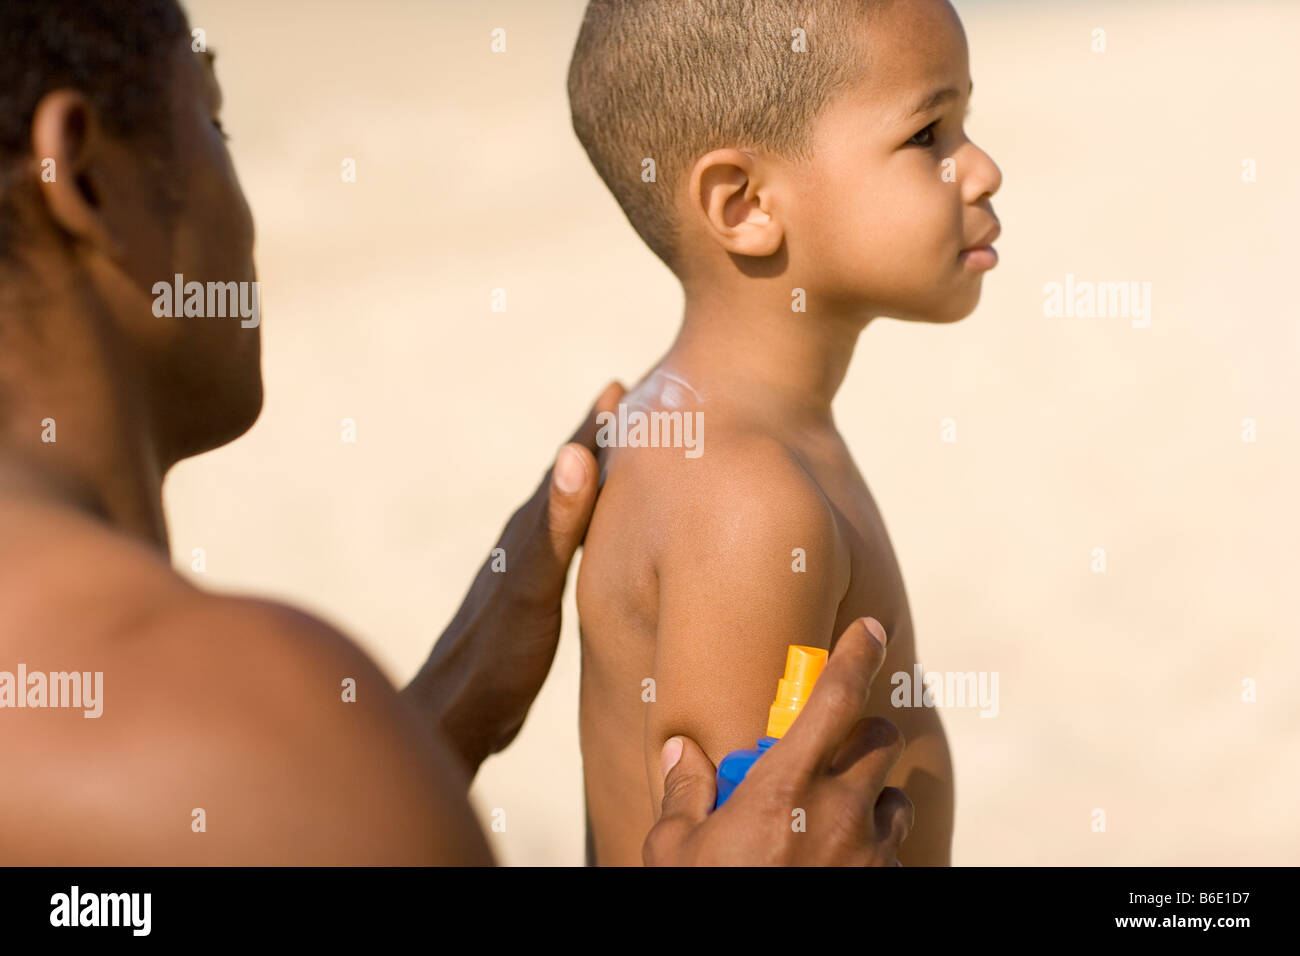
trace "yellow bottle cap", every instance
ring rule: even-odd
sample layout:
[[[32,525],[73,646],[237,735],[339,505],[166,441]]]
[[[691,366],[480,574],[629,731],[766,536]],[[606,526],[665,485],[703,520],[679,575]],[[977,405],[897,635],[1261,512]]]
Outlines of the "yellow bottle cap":
[[[791,644],[788,649],[784,678],[779,681],[776,699],[770,709],[766,733],[768,737],[781,738],[786,733],[804,706],[827,661],[828,653],[825,649]]]

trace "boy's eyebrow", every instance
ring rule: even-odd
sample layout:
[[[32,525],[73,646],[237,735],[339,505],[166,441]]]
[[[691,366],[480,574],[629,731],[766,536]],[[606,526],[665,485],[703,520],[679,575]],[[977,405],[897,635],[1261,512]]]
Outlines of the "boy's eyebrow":
[[[931,93],[922,100],[909,112],[902,116],[900,122],[906,121],[916,115],[930,110],[958,97],[960,93],[956,87],[947,87]],[[973,79],[968,90],[968,96],[973,92]]]

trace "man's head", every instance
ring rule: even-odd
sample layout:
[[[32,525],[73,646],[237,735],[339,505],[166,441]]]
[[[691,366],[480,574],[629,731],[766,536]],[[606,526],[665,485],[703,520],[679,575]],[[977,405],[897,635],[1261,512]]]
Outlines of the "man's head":
[[[144,421],[162,465],[227,442],[249,428],[261,409],[259,329],[241,327],[240,317],[157,317],[153,286],[182,274],[185,282],[254,282],[252,220],[226,148],[219,120],[221,100],[209,54],[194,51],[187,21],[175,0],[5,0],[0,5],[0,388],[19,392],[25,374],[46,373],[75,379],[82,363],[87,378],[105,374],[130,397],[131,413]]]
[[[945,322],[969,314],[978,300],[981,276],[993,254],[963,252],[988,242],[996,222],[989,199],[1001,183],[996,165],[966,137],[962,123],[971,88],[965,34],[948,0],[703,0],[686,4],[665,0],[591,0],[568,76],[574,127],[595,166],[642,237],[685,283],[712,281],[725,272],[772,277],[807,290],[810,311],[822,305],[848,311]],[[655,160],[656,182],[642,180],[643,160]]]

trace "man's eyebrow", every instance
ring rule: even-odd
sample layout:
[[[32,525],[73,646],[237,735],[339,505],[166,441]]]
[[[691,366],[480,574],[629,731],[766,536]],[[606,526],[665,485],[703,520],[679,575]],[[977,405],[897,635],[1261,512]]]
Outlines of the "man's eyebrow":
[[[947,87],[932,92],[917,104],[912,110],[901,117],[900,122],[906,121],[917,115],[928,111],[958,97],[960,93],[956,87]],[[968,90],[968,96],[973,92],[973,79]]]
[[[216,104],[215,108],[219,111],[224,104],[224,95],[215,73],[216,50],[206,49],[200,52],[207,67],[207,76]]]

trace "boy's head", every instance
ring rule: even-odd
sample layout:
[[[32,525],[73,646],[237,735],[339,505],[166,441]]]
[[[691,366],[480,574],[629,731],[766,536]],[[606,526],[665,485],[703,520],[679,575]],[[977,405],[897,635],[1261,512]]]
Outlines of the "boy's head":
[[[186,283],[254,281],[252,219],[231,162],[219,121],[221,98],[208,53],[195,50],[186,17],[176,0],[3,0],[0,4],[0,359],[0,412],[21,395],[60,381],[94,378],[98,364],[132,390],[133,420],[146,420],[164,464],[222,444],[248,429],[261,409],[259,329],[242,327],[240,318],[157,317],[153,286],[182,274]]]
[[[590,0],[570,69],[569,88],[574,127],[593,163],[639,234],[686,284],[715,282],[725,274],[769,278],[806,289],[809,307],[939,321],[968,315],[978,301],[981,275],[997,258],[987,246],[997,223],[989,200],[1002,181],[994,162],[965,136],[963,119],[971,88],[965,35],[946,0]],[[654,161],[655,182],[645,181],[646,159]]]

